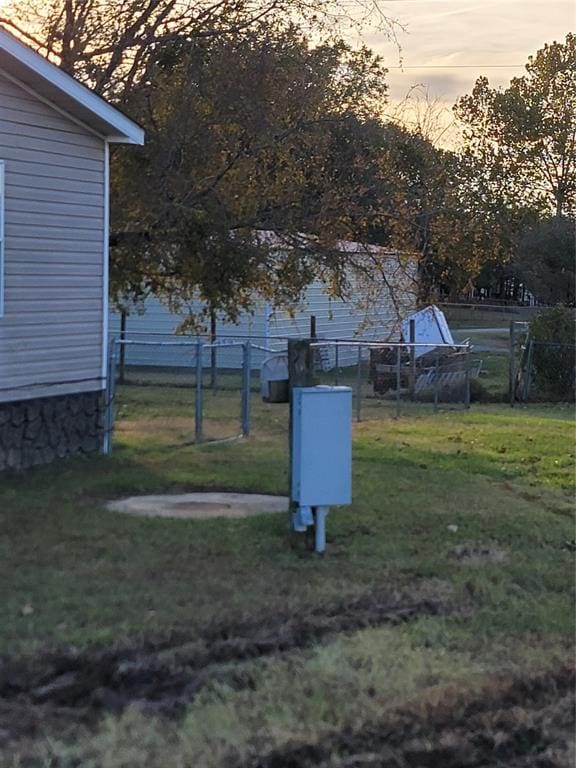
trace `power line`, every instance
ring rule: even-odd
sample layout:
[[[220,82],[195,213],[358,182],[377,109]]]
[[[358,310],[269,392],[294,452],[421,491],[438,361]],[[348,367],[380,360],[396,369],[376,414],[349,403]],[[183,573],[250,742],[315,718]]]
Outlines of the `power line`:
[[[492,69],[503,68],[507,69],[512,68],[522,68],[526,65],[520,64],[492,65],[483,65],[480,64],[476,65],[411,65],[407,66],[395,65],[385,65],[387,69],[397,69],[401,70],[412,69]]]

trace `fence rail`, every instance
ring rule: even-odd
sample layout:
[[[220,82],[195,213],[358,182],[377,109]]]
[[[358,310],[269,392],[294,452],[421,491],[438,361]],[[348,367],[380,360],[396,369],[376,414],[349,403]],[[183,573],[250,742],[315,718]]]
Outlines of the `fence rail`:
[[[510,347],[480,352],[468,341],[450,345],[430,342],[376,341],[353,339],[310,339],[316,383],[351,386],[354,393],[354,413],[356,421],[424,412],[435,412],[443,408],[469,408],[472,400],[507,401],[511,404],[539,399],[543,380],[543,361],[552,363],[575,352],[568,345],[530,340],[527,336],[528,324],[515,320],[510,323]],[[123,385],[122,392],[146,406],[146,387],[161,389],[160,400],[181,404],[180,410],[174,405],[174,422],[185,422],[175,438],[174,445],[214,442],[248,436],[254,428],[254,412],[259,418],[272,418],[261,401],[260,375],[263,363],[271,357],[288,357],[288,339],[284,337],[232,336],[213,339],[207,336],[175,338],[171,334],[130,334],[130,338],[116,338],[111,341],[107,378],[104,453],[112,453],[118,386]]]
[[[118,384],[181,388],[192,393],[185,410],[191,426],[186,442],[202,443],[248,436],[252,427],[253,398],[260,389],[260,369],[269,356],[287,356],[288,339],[237,336],[211,340],[205,337],[179,339],[158,334],[153,337],[131,334],[131,338],[116,338],[111,341],[108,374],[105,453],[112,453]],[[402,403],[430,401],[435,411],[450,392],[449,403],[469,406],[470,345],[466,344],[436,346],[435,363],[425,368],[417,359],[418,350],[426,352],[431,344],[421,343],[377,342],[357,340],[317,340],[311,343],[314,352],[316,377],[320,383],[351,384],[355,393],[355,413],[357,421],[377,414],[371,405],[392,402],[388,382],[383,386],[389,366],[376,360],[378,354],[394,354],[394,416],[400,417]],[[442,359],[444,352],[466,354],[458,368],[448,371]],[[228,414],[216,430],[214,420],[218,418],[218,403]]]
[[[467,409],[470,404],[470,377],[479,370],[470,357],[471,347],[469,343],[455,344],[433,344],[425,342],[406,343],[402,342],[375,342],[351,340],[320,340],[312,343],[312,348],[321,352],[317,365],[324,366],[324,380],[334,384],[347,383],[354,389],[355,419],[360,422],[367,409],[368,416],[374,415],[375,409],[369,407],[376,405],[381,409],[386,403],[394,405],[394,416],[399,419],[403,405],[412,407],[430,402],[436,412],[441,404],[460,405]],[[351,348],[354,355],[348,375],[339,366],[338,351]],[[326,365],[326,359],[334,362]]]

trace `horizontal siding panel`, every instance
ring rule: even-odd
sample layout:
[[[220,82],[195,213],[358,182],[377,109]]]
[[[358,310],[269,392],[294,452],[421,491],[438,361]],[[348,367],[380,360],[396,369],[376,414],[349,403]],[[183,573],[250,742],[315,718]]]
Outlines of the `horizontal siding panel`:
[[[76,265],[81,268],[94,266],[98,268],[98,274],[102,273],[102,248],[92,249],[83,253],[80,259],[77,250],[69,251],[48,249],[33,251],[11,247],[9,257],[6,261],[6,268],[10,269],[12,265],[17,269],[19,264],[28,270],[30,264],[37,264],[53,270],[70,270],[71,273],[75,273]]]
[[[75,362],[82,361],[88,361],[98,367],[100,360],[101,338],[97,336],[90,344],[87,340],[84,345],[81,339],[77,338],[70,339],[66,338],[58,340],[59,344],[44,345],[34,344],[21,344],[3,349],[4,361],[3,371],[8,370],[10,366],[21,362],[27,363],[32,359],[35,363],[55,361],[57,365],[66,360]],[[52,363],[49,368],[53,369]]]
[[[0,382],[0,391],[13,389],[17,387],[36,387],[43,384],[55,383],[56,384],[73,380],[77,381],[88,380],[95,382],[101,381],[101,371],[97,366],[84,363],[82,366],[75,366],[71,372],[69,363],[55,369],[46,370],[45,364],[38,364],[30,363],[20,367],[19,371],[7,372]]]
[[[0,71],[0,97],[3,105],[17,110],[22,109],[40,117],[46,114],[51,114],[60,118],[66,127],[69,123],[76,124],[67,120],[53,109],[49,109],[46,105],[10,81],[4,78]]]
[[[146,301],[146,310],[144,314],[139,314],[135,312],[127,317],[126,325],[128,332],[162,333],[173,334],[184,318],[185,314],[180,315],[172,314],[161,302],[152,298]],[[265,336],[265,320],[262,312],[253,315],[243,314],[238,324],[223,323],[220,319],[217,325],[217,335],[221,336],[232,335],[258,335]],[[111,312],[111,329],[119,329],[120,315],[115,312]],[[202,308],[199,302],[192,305],[197,312]]]
[[[53,130],[72,141],[78,142],[87,147],[98,147],[101,140],[91,132],[38,98],[33,94],[24,89],[0,72],[0,122],[3,118],[7,121],[22,124],[22,128],[19,135],[33,138],[36,128],[41,136],[46,130]],[[59,137],[52,137],[57,141]],[[11,132],[18,133],[12,129]]]
[[[74,233],[74,237],[82,238],[86,231],[96,230],[101,238],[104,219],[99,208],[94,208],[95,216],[74,216],[69,214],[67,206],[60,205],[60,214],[50,213],[41,213],[37,211],[14,211],[7,204],[6,209],[6,224],[12,227],[18,227],[18,232],[22,232],[25,228],[26,233],[31,233],[33,237],[39,227],[50,229],[59,229],[63,232],[67,230]]]
[[[6,162],[6,175],[14,173],[25,173],[42,176],[49,176],[53,175],[61,178],[84,179],[91,181],[103,181],[103,175],[104,171],[103,162],[87,159],[68,153],[44,152],[29,150],[24,151],[15,147],[5,146],[0,140],[0,155]]]
[[[6,211],[12,214],[29,214],[61,216],[64,206],[67,213],[71,218],[84,217],[97,220],[102,224],[103,220],[103,213],[102,196],[95,194],[90,202],[83,199],[79,201],[73,194],[68,194],[66,199],[61,199],[53,192],[44,192],[45,197],[38,196],[38,191],[26,193],[21,190],[19,196],[14,196],[14,190],[12,186],[10,196],[6,195],[5,199]],[[34,199],[29,195],[34,193]]]
[[[58,354],[47,354],[41,355],[35,353],[33,359],[28,355],[19,356],[8,354],[7,361],[3,366],[2,379],[2,387],[13,386],[16,379],[20,380],[26,375],[40,376],[42,381],[57,378],[64,378],[61,374],[70,373],[69,378],[86,378],[100,375],[101,361],[99,350],[94,350],[93,352],[73,354],[69,351],[66,355]],[[86,375],[77,375],[80,370]]]
[[[98,159],[99,155],[99,150],[92,137],[81,133],[64,130],[60,127],[55,128],[50,125],[48,115],[35,123],[21,120],[5,119],[2,108],[0,105],[0,144],[23,147],[27,149],[46,149],[46,142],[51,147],[56,144],[56,151],[62,151],[62,148],[70,148],[77,147],[81,148],[82,155]],[[11,140],[14,135],[18,136],[19,142],[15,143]]]
[[[78,288],[74,286],[69,287],[61,285],[39,286],[25,286],[22,287],[6,285],[6,307],[8,312],[12,306],[14,309],[19,308],[33,300],[43,302],[46,306],[51,303],[58,301],[64,302],[62,306],[64,312],[69,301],[74,300],[75,303],[79,299],[83,302],[102,299],[102,291],[100,286],[85,286],[80,298]]]
[[[78,242],[65,239],[47,237],[45,232],[44,235],[40,240],[24,236],[13,237],[10,242],[6,242],[6,249],[7,259],[12,251],[18,251],[33,252],[37,248],[39,252],[50,253],[58,253],[59,251],[76,254],[80,261],[82,258],[82,254],[94,254],[99,253],[102,257],[102,244],[95,241]]]
[[[50,340],[67,340],[72,338],[83,339],[89,335],[98,338],[102,336],[101,314],[93,309],[82,313],[78,309],[72,312],[62,311],[57,311],[54,306],[50,306],[42,313],[29,312],[17,315],[7,311],[0,322],[0,360],[2,355],[2,351],[11,345],[14,339],[19,339],[23,344],[28,340],[32,340],[32,347],[39,346],[38,341],[42,340],[41,345]]]
[[[44,263],[33,259],[28,261],[9,259],[6,264],[5,271],[6,276],[25,276],[29,279],[32,276],[49,278],[62,279],[57,277],[58,274],[63,275],[68,280],[72,278],[85,278],[101,277],[103,274],[103,265],[101,261],[92,263],[83,263],[76,260],[69,263],[62,263],[52,259]],[[81,285],[85,285],[82,281]]]
[[[62,203],[73,209],[77,207],[92,210],[102,207],[103,194],[102,189],[96,192],[88,192],[84,189],[80,192],[75,192],[68,187],[62,190],[24,186],[14,182],[25,180],[20,177],[11,180],[11,184],[5,195],[6,204],[15,210],[27,210],[35,205],[49,204],[59,207]]]
[[[13,224],[9,216],[6,216],[5,227],[6,249],[11,248],[18,240],[34,238],[38,241],[44,240],[48,242],[56,240],[69,241],[73,242],[77,251],[82,254],[83,244],[92,244],[99,245],[102,251],[102,228],[68,227],[57,227],[49,226],[37,227],[31,224]],[[26,238],[21,237],[25,234]]]
[[[16,327],[33,326],[37,327],[41,325],[47,329],[57,325],[79,324],[84,323],[96,324],[100,322],[101,312],[101,303],[91,302],[91,307],[86,307],[85,303],[72,309],[68,303],[66,312],[55,310],[51,307],[39,311],[35,302],[32,306],[36,306],[36,311],[32,310],[25,311],[23,310],[16,315],[5,314],[0,320],[0,339],[3,333]],[[30,333],[35,333],[34,328],[30,328]]]
[[[2,103],[17,109],[21,108],[39,116],[51,115],[60,118],[64,127],[73,126],[78,126],[73,120],[67,118],[55,109],[51,107],[15,83],[10,79],[4,76],[4,72],[0,71],[0,94]],[[82,131],[81,125],[77,128]],[[82,133],[88,133],[85,129]]]
[[[99,170],[103,165],[103,159],[102,154],[98,148],[92,147],[85,148],[70,144],[42,139],[18,136],[2,131],[2,125],[0,122],[0,151],[6,160],[19,159],[46,164],[60,164],[66,167],[72,167],[90,170]]]
[[[17,314],[17,320],[21,321],[26,314],[32,314],[41,315],[48,312],[54,312],[58,306],[60,319],[68,312],[79,312],[83,311],[88,312],[93,311],[99,314],[102,306],[102,297],[100,292],[99,299],[80,299],[68,300],[64,303],[56,297],[52,297],[49,302],[47,298],[44,302],[38,299],[34,300],[27,299],[13,300],[8,296],[6,298],[5,313],[5,317],[1,318],[0,322],[4,323],[9,316],[11,312]]]
[[[50,323],[39,322],[38,316],[35,322],[26,325],[22,323],[16,324],[8,328],[2,326],[4,321],[0,321],[0,345],[9,344],[15,339],[30,340],[44,339],[48,340],[64,338],[68,339],[87,338],[99,331],[97,314],[93,316],[93,322],[83,322],[79,320],[72,320],[68,322],[65,314]]]
[[[7,290],[13,291],[18,295],[21,290],[32,291],[46,291],[48,300],[52,299],[55,295],[54,291],[62,289],[66,295],[87,297],[92,296],[102,296],[102,280],[100,275],[92,276],[88,288],[86,277],[65,273],[61,275],[55,274],[48,274],[40,275],[31,270],[24,274],[13,274],[7,275]]]
[[[79,126],[73,122],[66,119],[58,113],[52,110],[50,115],[47,111],[42,112],[43,106],[35,111],[34,103],[29,101],[25,102],[19,99],[2,94],[2,89],[0,84],[0,122],[12,124],[37,127],[42,129],[47,128],[60,131],[65,135],[80,137],[85,140],[86,132]]]
[[[18,389],[4,389],[0,388],[0,402],[9,402],[25,400],[35,398],[75,393],[101,391],[104,387],[104,381],[100,378],[91,378],[83,380],[78,380],[64,383],[60,380],[35,386],[24,386]]]
[[[12,173],[9,180],[10,185],[6,193],[6,197],[14,195],[30,194],[30,199],[44,199],[43,196],[52,192],[61,192],[74,195],[78,201],[86,202],[90,199],[97,197],[102,201],[104,186],[102,177],[94,181],[88,181],[80,175],[78,178],[72,179],[61,177],[56,177],[50,174],[39,177],[33,173],[34,169],[27,166],[25,172]]]

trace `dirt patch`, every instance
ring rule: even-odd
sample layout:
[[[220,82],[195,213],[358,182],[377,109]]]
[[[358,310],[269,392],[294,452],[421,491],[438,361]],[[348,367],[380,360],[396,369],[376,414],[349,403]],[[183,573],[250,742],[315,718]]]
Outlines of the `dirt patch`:
[[[475,543],[466,543],[451,547],[446,554],[450,559],[454,559],[465,564],[476,565],[481,565],[487,563],[501,563],[506,561],[508,557],[508,552],[492,545]]]
[[[495,681],[478,691],[438,691],[439,701],[421,701],[411,706],[394,710],[384,716],[381,721],[338,732],[315,744],[298,744],[241,762],[231,760],[228,768],[497,768],[567,768],[574,763],[574,669],[568,666],[561,666],[542,674]]]
[[[199,493],[135,496],[124,499],[111,501],[106,505],[109,510],[137,516],[199,519],[220,518],[240,518],[267,513],[287,512],[289,499],[285,497],[257,494],[218,492]]]
[[[246,671],[230,664],[312,646],[336,634],[371,627],[400,624],[423,617],[464,615],[471,607],[456,600],[446,584],[435,582],[404,591],[375,591],[348,602],[328,604],[305,612],[268,615],[233,624],[217,623],[195,638],[174,638],[160,643],[132,648],[79,652],[71,649],[22,660],[4,659],[0,665],[0,739],[7,743],[25,738],[32,739],[67,728],[72,730],[95,722],[103,711],[118,713],[131,706],[148,713],[174,717],[179,716],[202,688],[219,681],[237,689],[254,685]]]

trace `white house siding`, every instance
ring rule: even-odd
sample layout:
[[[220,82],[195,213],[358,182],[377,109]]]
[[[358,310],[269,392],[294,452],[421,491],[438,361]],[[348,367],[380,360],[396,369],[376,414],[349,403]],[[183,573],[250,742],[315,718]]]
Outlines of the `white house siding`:
[[[272,314],[269,320],[269,336],[308,337],[310,330],[310,316],[316,316],[316,332],[319,339],[334,340],[383,340],[397,337],[399,328],[397,311],[387,292],[383,290],[377,300],[365,308],[364,303],[366,298],[361,286],[349,301],[328,297],[321,283],[315,282],[307,289],[303,302],[293,313],[277,311]],[[357,348],[339,348],[338,361],[340,365],[354,365],[357,359]],[[415,305],[412,295],[404,293],[402,299],[403,312],[411,311]],[[323,360],[334,362],[335,355],[333,349]]]
[[[0,160],[5,161],[5,275],[4,314],[0,319],[0,402],[102,389],[103,296],[104,178],[105,151],[104,141],[5,77],[0,70]]]
[[[374,340],[397,339],[399,332],[398,311],[402,317],[415,309],[415,299],[412,282],[415,270],[415,263],[406,268],[403,284],[397,283],[395,292],[396,306],[386,288],[379,289],[377,299],[372,295],[368,310],[362,306],[367,301],[366,290],[358,285],[356,296],[350,301],[329,298],[320,282],[314,282],[307,290],[301,304],[290,313],[281,310],[271,311],[263,301],[253,315],[243,314],[236,325],[217,322],[217,335],[221,340],[227,336],[250,337],[254,345],[275,349],[285,348],[287,338],[306,338],[310,332],[310,316],[315,315],[317,336],[321,339],[353,339]],[[160,345],[162,341],[170,341],[182,318],[173,314],[156,299],[150,298],[144,303],[144,312],[128,315],[126,325],[126,339],[159,343],[153,346],[137,345],[126,346],[126,364],[131,365],[174,366],[195,364],[194,350]],[[218,351],[218,364],[223,367],[238,368],[241,364],[241,351],[224,348]],[[357,351],[352,349],[339,349],[339,365],[354,365],[357,358]],[[110,335],[120,337],[120,315],[112,311],[110,319]],[[253,366],[257,368],[268,354],[255,348],[252,357]],[[334,362],[334,350],[323,356],[326,363]]]
[[[161,302],[154,298],[148,298],[145,303],[143,312],[135,310],[126,318],[126,333],[128,340],[147,343],[126,346],[125,357],[127,365],[148,366],[195,366],[195,352],[193,348],[162,346],[162,342],[181,341],[191,341],[190,336],[175,335],[177,330],[182,321],[182,316],[172,314]],[[244,312],[237,324],[224,323],[220,318],[217,323],[217,336],[221,341],[226,337],[239,337],[238,341],[250,338],[255,345],[266,346],[266,308],[263,303],[253,315]],[[229,368],[241,368],[242,352],[241,348],[227,347],[218,350],[218,366]],[[111,310],[109,328],[111,337],[119,337],[121,325],[119,312]],[[262,351],[255,349],[252,355],[252,362],[256,367],[266,355]],[[197,312],[202,308],[198,301],[192,306]],[[205,361],[208,365],[209,356],[205,352]],[[147,342],[157,342],[151,347]]]

